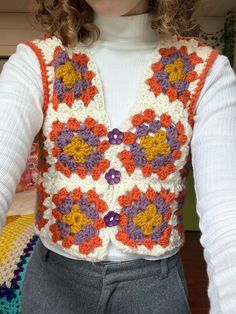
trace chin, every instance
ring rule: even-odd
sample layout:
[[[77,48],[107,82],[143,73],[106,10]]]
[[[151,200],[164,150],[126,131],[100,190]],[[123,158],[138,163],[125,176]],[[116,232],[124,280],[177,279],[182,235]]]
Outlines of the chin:
[[[116,3],[112,3],[112,1],[99,1],[89,0],[91,1],[87,1],[87,2],[97,14],[104,16],[111,17],[118,17],[124,15],[130,10],[129,6],[125,5],[122,9],[122,6],[116,5]]]
[[[108,17],[118,17],[123,15],[127,13],[125,12],[119,12],[115,11],[111,8],[97,8],[96,11],[97,14]]]

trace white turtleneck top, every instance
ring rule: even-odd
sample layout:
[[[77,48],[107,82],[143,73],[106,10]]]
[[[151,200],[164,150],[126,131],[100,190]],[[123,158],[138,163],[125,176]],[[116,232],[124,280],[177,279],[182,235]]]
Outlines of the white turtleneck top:
[[[208,294],[211,305],[210,314],[234,314],[236,307],[236,169],[236,78],[227,58],[223,55],[219,55],[209,72],[197,103],[195,112],[193,134],[191,145],[193,171],[197,201],[197,212],[199,216],[201,235],[200,242],[204,248],[204,256],[207,263],[207,270],[209,278]],[[16,51],[4,65],[0,78],[0,234],[5,223],[7,212],[12,202],[17,184],[23,171],[34,138],[40,129],[43,121],[42,105],[43,101],[43,90],[40,69],[37,58],[32,50],[25,44],[21,43],[16,46]],[[106,110],[109,116],[113,128],[118,127],[128,114],[131,106],[135,103],[139,84],[151,53],[159,45],[158,36],[150,29],[148,13],[135,16],[109,17],[95,15],[95,22],[101,30],[101,37],[89,48],[99,69],[103,83]],[[126,260],[141,257],[134,254],[124,254],[111,244],[106,259],[116,261]],[[44,245],[58,254],[66,255],[51,244],[44,240]],[[143,256],[148,259],[158,259],[153,257]],[[174,251],[165,256],[174,255]]]

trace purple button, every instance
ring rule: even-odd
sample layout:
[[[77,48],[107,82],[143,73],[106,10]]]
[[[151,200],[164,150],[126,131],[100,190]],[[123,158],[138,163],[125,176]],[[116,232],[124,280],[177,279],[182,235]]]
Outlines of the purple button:
[[[114,128],[112,131],[108,132],[109,143],[112,144],[121,144],[123,140],[124,136],[123,132],[121,132],[118,128]]]
[[[113,168],[111,168],[105,175],[105,177],[108,183],[112,185],[113,184],[118,184],[120,181],[121,174],[120,171],[116,170]]]
[[[110,227],[118,225],[120,219],[120,215],[112,210],[108,212],[104,217],[104,219],[106,226]]]

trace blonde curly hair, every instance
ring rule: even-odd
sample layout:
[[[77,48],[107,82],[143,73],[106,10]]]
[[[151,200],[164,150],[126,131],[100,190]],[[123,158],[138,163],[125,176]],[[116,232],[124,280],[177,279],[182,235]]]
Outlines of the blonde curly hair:
[[[68,47],[74,47],[79,42],[85,42],[85,39],[91,38],[91,42],[92,42],[98,39],[100,34],[98,27],[93,22],[94,12],[92,8],[87,4],[85,0],[34,0],[33,15],[33,22],[36,29],[38,25],[43,32],[52,34],[60,38],[63,44]],[[200,0],[149,0],[148,11],[151,16],[151,27],[162,35],[167,35],[179,34],[194,28],[197,24],[196,19],[196,13]]]

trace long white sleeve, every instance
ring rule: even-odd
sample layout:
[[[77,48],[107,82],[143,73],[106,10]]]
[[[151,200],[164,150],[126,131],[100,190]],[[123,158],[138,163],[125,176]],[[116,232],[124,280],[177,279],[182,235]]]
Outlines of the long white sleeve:
[[[195,115],[195,121],[191,146],[193,171],[197,203],[196,207],[200,220],[200,229],[202,233],[199,241],[204,248],[204,257],[207,263],[207,269],[209,280],[208,293],[211,305],[210,314],[232,314],[236,313],[236,77],[231,67],[227,58],[223,56],[219,56],[210,71],[208,75],[197,105]]]
[[[4,65],[0,78],[0,235],[6,220],[6,214],[12,202],[15,193],[16,187],[21,175],[25,168],[26,162],[31,149],[32,143],[41,126],[43,119],[42,107],[43,97],[43,93],[42,82],[39,65],[35,55],[32,52],[29,47],[23,44],[18,44],[16,51]]]

